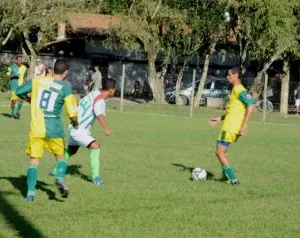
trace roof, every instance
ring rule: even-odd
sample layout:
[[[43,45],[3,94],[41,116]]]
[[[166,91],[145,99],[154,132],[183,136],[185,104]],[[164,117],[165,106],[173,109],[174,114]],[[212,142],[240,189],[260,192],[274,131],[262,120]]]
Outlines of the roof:
[[[110,30],[112,25],[114,25],[117,23],[117,19],[115,16],[107,15],[96,14],[84,13],[73,13],[68,15],[68,21],[70,24],[73,31],[95,31],[104,32]]]

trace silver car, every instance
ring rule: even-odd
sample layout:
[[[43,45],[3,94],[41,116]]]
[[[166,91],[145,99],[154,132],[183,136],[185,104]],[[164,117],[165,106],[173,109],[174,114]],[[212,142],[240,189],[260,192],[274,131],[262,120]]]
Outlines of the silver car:
[[[215,98],[228,98],[230,93],[231,89],[229,82],[224,78],[215,78],[217,79],[209,80],[205,85],[202,94],[202,98],[200,102],[200,105],[206,105],[206,98],[210,97]],[[189,105],[191,101],[192,91],[192,82],[182,84],[180,92],[180,104],[183,105]],[[175,101],[175,90],[170,91],[170,90],[166,92],[166,100],[170,103],[174,103]],[[194,95],[194,97],[196,93],[200,82],[200,80],[196,80],[195,82],[195,86]]]

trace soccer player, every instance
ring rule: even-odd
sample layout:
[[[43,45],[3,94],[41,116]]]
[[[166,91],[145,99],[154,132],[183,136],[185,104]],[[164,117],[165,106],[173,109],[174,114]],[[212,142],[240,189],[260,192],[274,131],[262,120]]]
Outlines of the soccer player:
[[[240,136],[246,135],[248,127],[248,122],[254,110],[256,101],[248,94],[246,90],[241,83],[241,78],[242,72],[239,67],[234,67],[228,71],[227,78],[229,82],[233,87],[228,104],[225,115],[217,118],[211,118],[209,122],[210,125],[213,126],[217,125],[220,121],[224,120],[217,142],[216,154],[222,166],[222,180],[230,179],[232,185],[237,185],[240,183],[235,173],[229,163],[227,156],[227,149],[231,143],[235,143]]]
[[[68,148],[65,153],[65,157],[67,161],[71,156],[75,155],[80,147],[84,147],[90,149],[90,156],[89,156],[92,172],[92,183],[98,185],[104,185],[103,181],[100,177],[100,145],[91,135],[90,131],[92,126],[96,120],[103,128],[106,135],[109,136],[113,133],[112,132],[107,123],[105,117],[105,100],[110,97],[114,95],[116,87],[116,83],[113,79],[108,79],[103,82],[101,91],[97,90],[91,92],[86,96],[80,100],[78,108],[78,115],[79,127],[76,131],[71,124],[69,127],[69,133],[70,137],[68,143]],[[51,171],[50,175],[55,175],[58,171],[57,166]]]
[[[19,119],[20,117],[20,112],[22,107],[23,101],[21,100],[17,97],[15,92],[18,87],[19,86],[23,84],[26,78],[27,74],[27,70],[26,66],[22,64],[22,57],[17,55],[16,59],[16,63],[12,64],[8,69],[7,75],[10,80],[11,101],[11,118],[14,119],[14,118]],[[14,114],[16,101],[18,101],[18,105],[17,109],[16,114]]]
[[[54,73],[53,77],[44,77],[46,76],[35,77],[31,80],[27,81],[24,85],[18,87],[16,92],[17,96],[31,102],[31,128],[29,136],[29,140],[27,145],[26,152],[30,157],[30,165],[27,172],[27,180],[28,190],[26,198],[26,202],[33,202],[35,198],[35,189],[38,173],[38,167],[45,147],[54,154],[57,161],[57,174],[55,183],[64,198],[68,196],[68,189],[64,183],[64,178],[67,166],[67,164],[64,158],[64,135],[63,126],[61,120],[61,113],[64,103],[68,115],[74,128],[78,128],[77,111],[77,104],[76,99],[68,85],[64,81],[68,73],[68,65],[63,59],[59,59],[55,62],[54,69]],[[31,93],[31,98],[26,97],[28,93]]]

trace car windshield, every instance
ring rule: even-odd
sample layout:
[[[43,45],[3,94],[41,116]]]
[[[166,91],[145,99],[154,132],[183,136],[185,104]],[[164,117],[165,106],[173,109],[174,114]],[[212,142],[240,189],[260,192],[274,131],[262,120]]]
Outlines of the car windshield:
[[[215,84],[215,89],[220,90],[229,89],[229,85],[227,81],[216,81]]]

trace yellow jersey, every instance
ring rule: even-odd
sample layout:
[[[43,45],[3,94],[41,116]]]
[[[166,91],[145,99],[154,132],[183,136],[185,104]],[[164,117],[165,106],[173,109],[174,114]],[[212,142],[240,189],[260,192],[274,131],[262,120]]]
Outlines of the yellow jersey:
[[[249,95],[243,85],[240,85],[233,87],[226,110],[226,112],[224,122],[221,129],[223,131],[234,133],[236,134],[240,134],[240,130],[245,116],[247,106],[254,104],[255,104],[255,100]]]
[[[18,97],[25,98],[28,93],[31,93],[31,125],[30,136],[34,137],[43,138],[63,138],[64,136],[63,125],[61,121],[61,113],[64,104],[65,106],[68,117],[73,117],[77,116],[77,102],[75,97],[72,93],[71,89],[64,81],[60,80],[56,80],[52,77],[40,76],[28,81],[17,89],[16,93]]]

